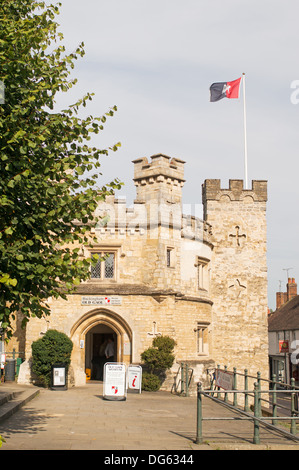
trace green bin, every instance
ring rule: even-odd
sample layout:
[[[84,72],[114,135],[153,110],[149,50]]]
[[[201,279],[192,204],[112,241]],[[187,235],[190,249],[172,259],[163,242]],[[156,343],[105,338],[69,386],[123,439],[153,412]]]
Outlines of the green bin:
[[[19,374],[20,365],[21,365],[23,361],[22,358],[17,358],[16,361],[16,376],[20,375]]]

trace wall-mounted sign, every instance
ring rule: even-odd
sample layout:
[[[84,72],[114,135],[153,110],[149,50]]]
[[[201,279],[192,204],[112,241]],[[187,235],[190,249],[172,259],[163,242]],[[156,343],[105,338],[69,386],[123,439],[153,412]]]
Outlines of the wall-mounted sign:
[[[128,377],[127,386],[128,390],[135,390],[141,393],[142,377],[142,370],[141,366],[135,366],[131,365],[129,366],[128,367]]]
[[[282,353],[280,352],[284,353],[288,353],[289,351],[289,341],[287,340],[279,340],[279,352]]]
[[[126,355],[130,355],[131,353],[131,343],[129,342],[124,342],[123,349],[123,354]]]
[[[97,297],[99,296],[83,296],[81,300],[81,305],[101,305],[105,306],[110,305],[114,305],[114,306],[123,304],[122,303],[122,301],[121,297],[111,296]]]
[[[103,394],[103,398],[107,400],[126,400],[126,365],[122,363],[114,363],[106,363],[104,367],[104,375]]]

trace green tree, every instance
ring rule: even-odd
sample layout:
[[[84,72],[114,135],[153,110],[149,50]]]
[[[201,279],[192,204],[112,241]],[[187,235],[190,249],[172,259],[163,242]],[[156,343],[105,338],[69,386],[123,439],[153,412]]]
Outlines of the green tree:
[[[90,260],[80,258],[79,244],[91,243],[88,234],[91,223],[96,223],[93,214],[99,201],[121,185],[117,179],[103,187],[96,187],[101,156],[118,149],[119,143],[107,149],[98,149],[87,144],[93,135],[101,131],[108,116],[113,116],[116,106],[100,117],[79,118],[79,112],[93,96],[88,93],[77,102],[59,113],[53,111],[57,93],[68,91],[77,81],[69,77],[75,60],[84,54],[84,43],[80,44],[74,53],[66,54],[64,46],[59,43],[64,39],[55,20],[61,4],[47,6],[43,1],[25,0],[2,0],[0,7],[0,79],[5,87],[5,101],[0,107],[0,321],[9,338],[11,334],[11,320],[17,311],[23,315],[23,325],[32,316],[41,317],[50,313],[46,300],[50,297],[63,298],[77,285],[88,277]]]

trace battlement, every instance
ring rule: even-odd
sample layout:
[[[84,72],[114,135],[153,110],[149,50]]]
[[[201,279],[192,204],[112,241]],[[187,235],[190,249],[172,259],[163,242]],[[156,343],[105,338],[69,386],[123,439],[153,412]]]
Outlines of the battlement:
[[[164,176],[172,179],[176,179],[184,183],[184,161],[179,159],[169,157],[163,154],[157,154],[150,157],[152,161],[149,163],[147,157],[140,158],[133,161],[134,165],[134,181],[137,182],[144,179],[154,178],[158,176]]]
[[[123,237],[142,236],[145,238],[157,237],[156,231],[157,227],[163,227],[164,231],[164,237],[167,237],[167,229],[169,238],[179,237],[187,239],[201,241],[208,244],[211,244],[212,227],[207,222],[195,216],[183,214],[181,205],[164,203],[158,204],[152,204],[150,212],[145,204],[135,203],[133,207],[126,207],[126,199],[118,199],[113,196],[107,196],[105,201],[102,202],[98,207],[96,214],[100,219],[95,228],[91,229],[92,233],[96,233],[99,236],[109,236],[111,240],[116,237]]]
[[[210,200],[218,201],[224,196],[227,200],[236,201],[242,201],[247,197],[251,198],[255,202],[267,202],[267,181],[261,180],[252,180],[252,189],[244,189],[244,184],[243,180],[229,180],[229,189],[221,188],[221,184],[220,179],[207,179],[202,186],[202,192],[203,202]]]
[[[176,203],[181,201],[181,190],[184,184],[184,161],[161,154],[157,154],[150,157],[151,161],[150,164],[146,157],[134,160],[134,181],[137,193],[137,202],[145,202],[154,199],[167,201],[171,203]]]

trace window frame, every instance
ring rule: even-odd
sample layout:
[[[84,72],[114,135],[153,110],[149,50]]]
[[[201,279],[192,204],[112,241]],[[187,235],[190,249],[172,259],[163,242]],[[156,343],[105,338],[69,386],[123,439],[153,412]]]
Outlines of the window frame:
[[[174,268],[175,266],[175,248],[172,246],[167,246],[166,249],[166,267],[169,268]]]
[[[209,268],[208,268],[210,261],[208,258],[197,256],[196,264],[197,268],[197,289],[200,290],[209,291],[209,282],[210,284],[209,275]]]
[[[118,250],[108,247],[96,247],[89,251],[91,257],[96,254],[98,254],[100,259],[97,262],[100,263],[100,277],[92,277],[92,266],[90,266],[90,281],[97,282],[109,282],[117,280],[117,254]],[[105,255],[114,255],[113,266],[113,277],[106,277],[105,273],[106,271],[106,262],[109,257]]]
[[[209,354],[209,329],[210,323],[208,322],[197,322],[197,326],[194,330],[196,334],[196,352],[197,356],[208,356]]]

